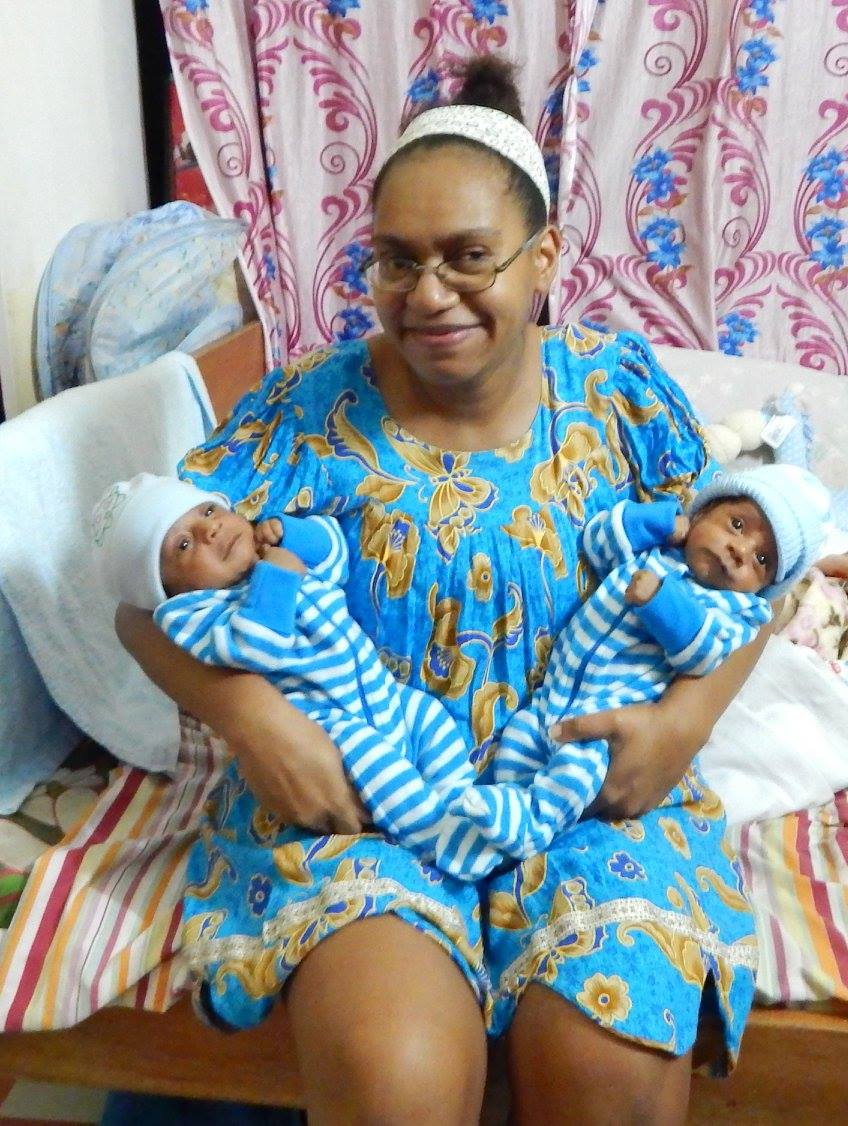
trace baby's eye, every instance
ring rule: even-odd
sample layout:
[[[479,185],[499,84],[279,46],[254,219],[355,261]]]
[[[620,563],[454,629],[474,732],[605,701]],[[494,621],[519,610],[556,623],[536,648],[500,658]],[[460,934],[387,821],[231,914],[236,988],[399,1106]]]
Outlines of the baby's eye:
[[[744,527],[744,522],[741,518],[737,516],[732,516],[730,522],[733,529],[737,531],[741,531]]]
[[[204,511],[204,516],[208,518],[215,512],[216,506],[212,503],[208,504]]]
[[[756,556],[756,561],[762,568],[766,568],[768,564],[769,560],[767,555],[763,552],[759,552]]]
[[[182,537],[178,542],[177,547],[178,551],[182,552],[187,550],[190,545],[190,539],[187,537]]]

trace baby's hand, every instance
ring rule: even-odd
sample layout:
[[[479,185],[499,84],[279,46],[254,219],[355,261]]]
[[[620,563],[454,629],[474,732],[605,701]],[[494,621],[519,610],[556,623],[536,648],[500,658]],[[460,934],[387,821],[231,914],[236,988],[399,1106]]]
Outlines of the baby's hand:
[[[277,518],[272,518],[257,522],[253,527],[254,535],[254,541],[258,552],[263,545],[274,546],[280,543],[283,533],[282,522]]]
[[[657,592],[661,584],[659,577],[655,573],[641,568],[634,573],[625,591],[625,602],[630,605],[644,606]]]
[[[261,560],[272,564],[284,570],[305,574],[308,569],[302,559],[286,548],[267,544],[258,544],[257,551]]]
[[[818,561],[815,565],[825,576],[834,578],[840,580],[848,580],[848,553],[844,553],[828,556]]]
[[[674,526],[672,531],[667,540],[668,544],[674,546],[680,546],[684,544],[689,533],[690,527],[690,519],[686,516],[681,514],[675,517]]]

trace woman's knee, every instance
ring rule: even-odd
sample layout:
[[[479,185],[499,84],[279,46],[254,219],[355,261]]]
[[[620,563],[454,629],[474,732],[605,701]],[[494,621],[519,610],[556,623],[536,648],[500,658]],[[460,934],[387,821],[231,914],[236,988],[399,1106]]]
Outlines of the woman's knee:
[[[691,1064],[690,1054],[678,1058],[624,1039],[599,1026],[558,995],[544,986],[530,985],[520,1004],[508,1038],[508,1056],[515,1117],[517,1124],[566,1121],[594,1126],[605,1124],[650,1123],[665,1126],[685,1122],[688,1104]]]
[[[297,971],[286,996],[311,1122],[426,1123],[476,1122],[485,1078],[486,1054],[483,1025],[477,1003],[465,979],[450,957],[430,938],[393,916],[353,923],[319,945]]]

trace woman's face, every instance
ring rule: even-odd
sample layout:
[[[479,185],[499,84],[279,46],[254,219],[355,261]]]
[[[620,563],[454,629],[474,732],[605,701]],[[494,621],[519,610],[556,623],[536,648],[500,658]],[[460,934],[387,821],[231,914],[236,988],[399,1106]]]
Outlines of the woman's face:
[[[424,383],[447,386],[479,381],[495,374],[514,375],[516,360],[523,352],[525,331],[536,295],[547,293],[554,271],[559,248],[556,232],[549,228],[503,272],[498,274],[492,287],[479,293],[459,294],[445,287],[431,271],[420,276],[415,289],[405,294],[373,290],[374,302],[387,338],[394,344],[416,376]],[[507,174],[497,160],[466,146],[452,145],[403,158],[386,174],[374,211],[373,249],[376,255],[391,253],[427,266],[477,250],[490,253],[498,264],[509,258],[533,232],[528,231],[521,203],[509,189]]]

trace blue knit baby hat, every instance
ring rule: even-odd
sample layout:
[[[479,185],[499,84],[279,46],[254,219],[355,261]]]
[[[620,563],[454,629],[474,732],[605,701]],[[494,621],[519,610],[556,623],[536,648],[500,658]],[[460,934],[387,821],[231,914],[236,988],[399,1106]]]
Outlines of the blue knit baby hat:
[[[830,511],[830,494],[824,485],[808,470],[796,466],[768,464],[743,472],[718,474],[695,498],[690,505],[689,514],[693,515],[706,504],[721,499],[741,496],[749,498],[758,505],[771,525],[777,546],[778,560],[774,582],[760,592],[763,597],[773,600],[781,596],[800,580],[819,555],[824,537],[823,525]]]

